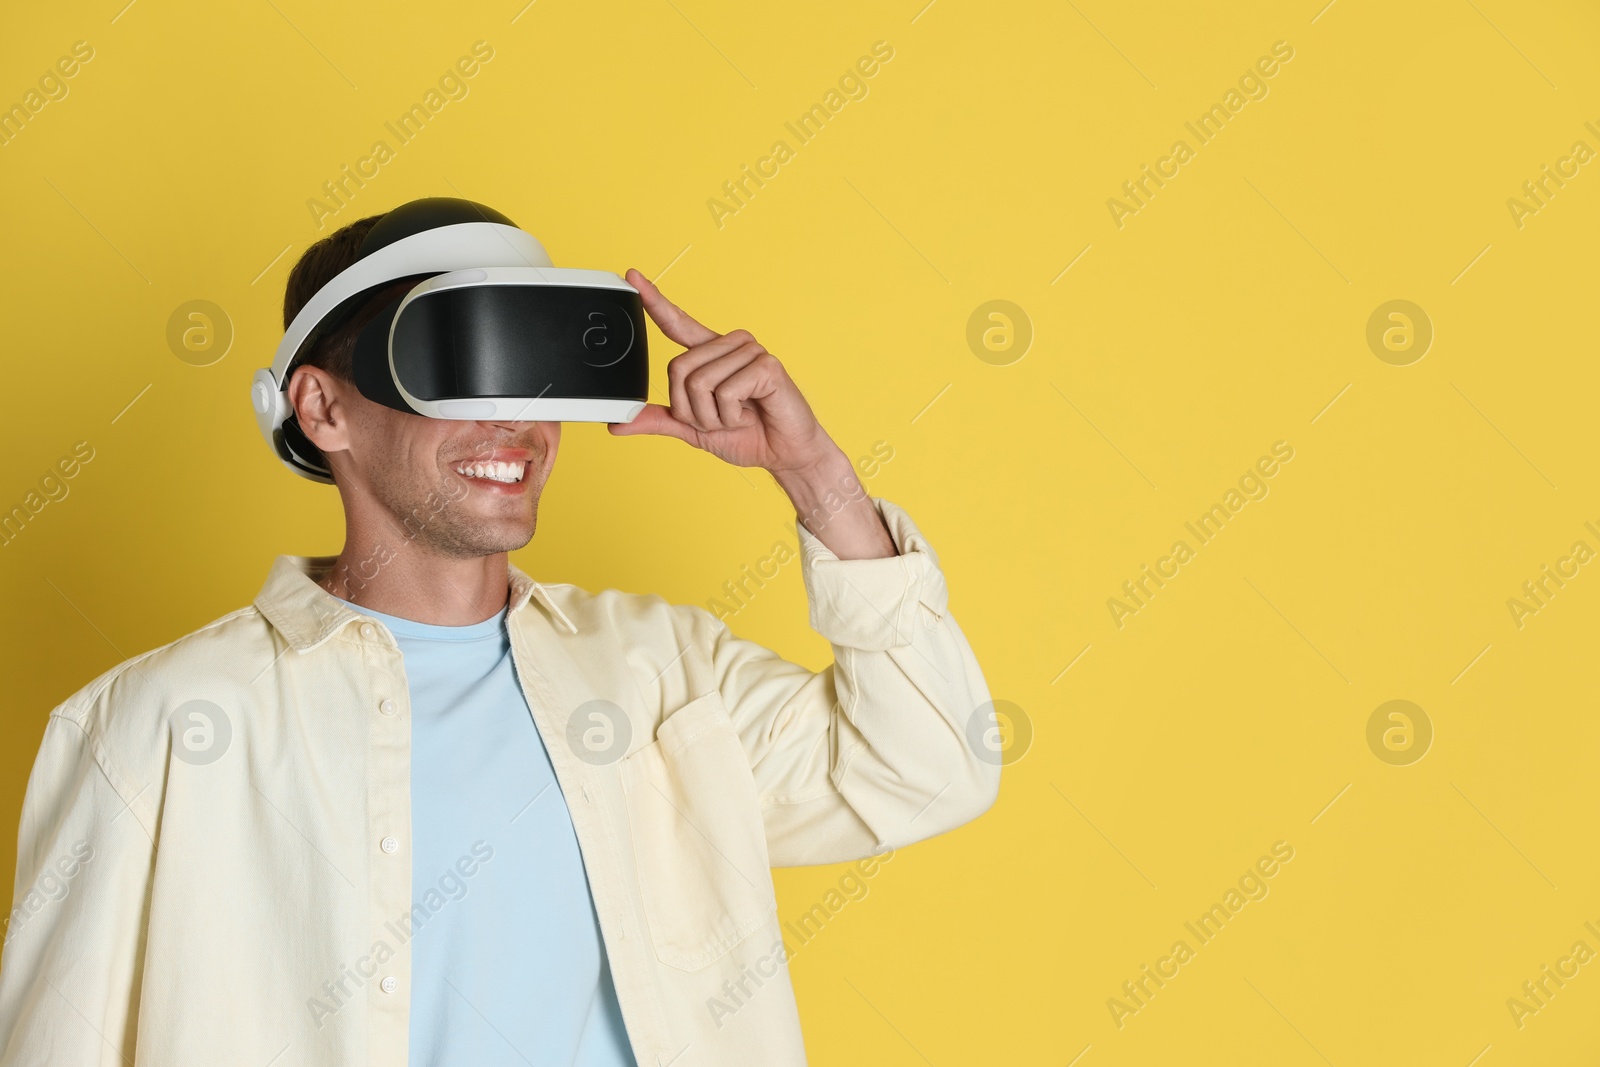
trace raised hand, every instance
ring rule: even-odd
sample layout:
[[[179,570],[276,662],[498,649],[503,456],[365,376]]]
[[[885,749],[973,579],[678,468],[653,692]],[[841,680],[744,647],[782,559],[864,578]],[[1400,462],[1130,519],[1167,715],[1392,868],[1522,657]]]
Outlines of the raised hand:
[[[669,406],[648,403],[630,423],[609,424],[612,435],[652,434],[673,436],[740,467],[762,467],[777,476],[811,467],[831,458],[838,451],[783,365],[745,329],[720,334],[697,321],[665,297],[655,285],[634,268],[625,277],[640,292],[645,310],[664,335],[687,348],[667,363]]]

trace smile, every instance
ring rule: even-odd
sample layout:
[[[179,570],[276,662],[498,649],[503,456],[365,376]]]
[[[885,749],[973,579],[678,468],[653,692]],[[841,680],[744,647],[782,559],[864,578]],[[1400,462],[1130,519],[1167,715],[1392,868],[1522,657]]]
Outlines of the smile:
[[[455,472],[465,477],[509,484],[519,483],[524,476],[526,465],[521,462],[484,462],[459,464],[452,467]]]

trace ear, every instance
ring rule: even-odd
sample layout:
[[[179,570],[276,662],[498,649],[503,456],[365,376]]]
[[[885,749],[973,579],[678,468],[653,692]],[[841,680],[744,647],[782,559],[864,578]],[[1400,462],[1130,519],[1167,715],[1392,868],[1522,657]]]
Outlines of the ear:
[[[349,446],[348,407],[344,400],[346,385],[333,375],[319,367],[301,366],[292,374],[287,391],[287,397],[302,432],[323,454],[347,450]]]

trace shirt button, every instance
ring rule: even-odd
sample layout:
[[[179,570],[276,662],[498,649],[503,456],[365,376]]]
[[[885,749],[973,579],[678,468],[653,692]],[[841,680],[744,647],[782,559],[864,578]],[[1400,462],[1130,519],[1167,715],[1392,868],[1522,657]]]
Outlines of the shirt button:
[[[386,993],[394,993],[398,985],[397,979],[393,976],[385,976],[380,983],[380,988]]]
[[[388,716],[393,716],[396,712],[396,705],[394,700],[386,698],[380,702],[379,709],[381,713]]]
[[[360,626],[360,631],[363,637],[370,639],[376,636],[376,629],[371,623],[365,623]]]
[[[387,836],[382,839],[380,846],[384,852],[392,854],[398,850],[398,842],[396,838],[392,836]]]

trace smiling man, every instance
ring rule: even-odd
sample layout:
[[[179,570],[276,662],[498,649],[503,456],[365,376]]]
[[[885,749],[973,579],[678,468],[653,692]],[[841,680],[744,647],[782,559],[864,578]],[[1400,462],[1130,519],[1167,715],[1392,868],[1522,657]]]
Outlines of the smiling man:
[[[902,508],[867,493],[781,363],[744,329],[720,334],[687,315],[635,270],[625,276],[662,334],[686,348],[666,365],[668,405],[647,405],[612,435],[669,435],[736,465],[766,469],[796,512],[810,625],[832,644],[834,663],[817,673],[735,634],[706,610],[656,596],[533,581],[506,554],[529,544],[560,441],[560,422],[426,417],[373,401],[361,386],[359,333],[419,282],[414,276],[363,292],[359,310],[292,367],[286,390],[304,450],[322,461],[345,509],[345,542],[338,556],[278,556],[253,604],[105,672],[52,710],[24,801],[14,908],[0,971],[0,1064],[582,1065],[789,1067],[806,1062],[769,867],[861,860],[945,832],[987,811],[998,793],[1000,756],[982,743],[994,722],[987,683],[950,609],[937,555]],[[289,276],[283,322],[373,250],[377,216],[355,222],[308,249]],[[481,204],[432,200],[447,222],[490,217]]]

